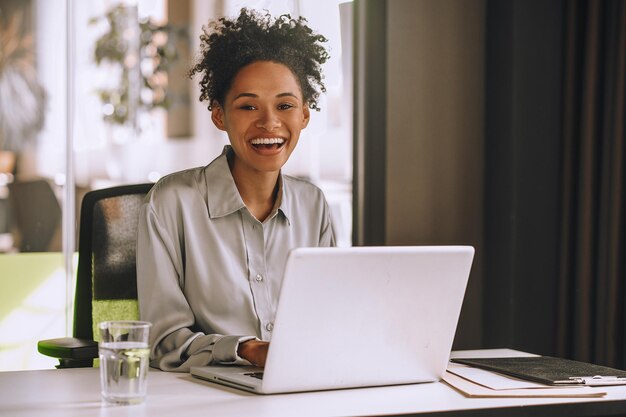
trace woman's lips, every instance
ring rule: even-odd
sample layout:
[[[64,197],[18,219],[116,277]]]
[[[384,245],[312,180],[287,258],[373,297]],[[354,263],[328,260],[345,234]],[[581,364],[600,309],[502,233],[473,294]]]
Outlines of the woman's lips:
[[[276,153],[280,151],[286,142],[285,138],[279,137],[273,137],[271,138],[255,138],[250,140],[250,143],[255,150],[259,153],[265,155],[271,155]]]
[[[272,138],[254,138],[249,142],[253,145],[269,145],[276,144],[280,145],[284,144],[285,140],[284,138],[280,137],[274,137]]]

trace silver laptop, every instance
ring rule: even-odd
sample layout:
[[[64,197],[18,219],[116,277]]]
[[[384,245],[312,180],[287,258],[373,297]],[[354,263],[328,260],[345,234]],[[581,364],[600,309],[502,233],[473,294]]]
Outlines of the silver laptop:
[[[298,248],[292,251],[288,257],[265,368],[230,366],[212,366],[192,367],[191,374],[196,377],[237,388],[264,394],[431,382],[439,380],[447,366],[475,249],[467,246],[422,246],[407,247]]]

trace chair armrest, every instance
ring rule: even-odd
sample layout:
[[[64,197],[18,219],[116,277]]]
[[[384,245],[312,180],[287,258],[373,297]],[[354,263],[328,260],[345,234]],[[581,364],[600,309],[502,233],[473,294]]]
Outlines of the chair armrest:
[[[51,339],[39,341],[38,344],[38,351],[42,354],[63,360],[63,359],[76,360],[93,359],[98,357],[98,342],[91,340],[74,338],[70,337],[65,338]]]

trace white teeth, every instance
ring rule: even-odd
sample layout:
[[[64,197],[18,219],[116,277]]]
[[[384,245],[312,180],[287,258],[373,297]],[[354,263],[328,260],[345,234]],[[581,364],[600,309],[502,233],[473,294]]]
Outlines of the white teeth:
[[[256,138],[251,140],[251,144],[256,145],[263,145],[278,144],[282,144],[286,141],[282,138]]]

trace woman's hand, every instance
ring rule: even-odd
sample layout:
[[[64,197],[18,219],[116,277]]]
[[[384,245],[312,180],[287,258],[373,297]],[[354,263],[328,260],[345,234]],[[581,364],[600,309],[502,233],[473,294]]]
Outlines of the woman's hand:
[[[267,355],[269,346],[269,342],[267,342],[256,340],[250,340],[240,344],[237,350],[237,354],[241,357],[247,360],[251,363],[256,366],[264,367],[265,365]]]

